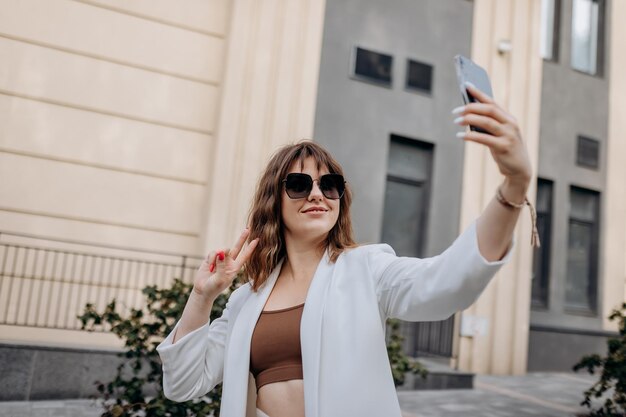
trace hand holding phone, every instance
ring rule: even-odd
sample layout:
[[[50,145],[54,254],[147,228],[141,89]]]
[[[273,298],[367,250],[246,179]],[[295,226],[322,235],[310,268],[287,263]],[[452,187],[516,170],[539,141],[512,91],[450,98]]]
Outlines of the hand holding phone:
[[[456,118],[453,122],[461,126],[470,126],[470,131],[458,132],[456,136],[466,141],[473,142],[487,146],[502,175],[509,179],[509,183],[521,185],[525,191],[532,177],[532,171],[529,157],[522,139],[521,131],[515,118],[493,100],[491,86],[486,71],[464,56],[456,55],[455,62],[460,90],[465,105],[451,111]]]
[[[465,82],[469,82],[490,97],[493,98],[493,94],[489,77],[485,70],[470,59],[462,55],[456,55],[454,58],[457,78],[463,101],[465,105],[478,101],[468,92],[465,86]],[[488,132],[481,128],[470,125],[470,130],[488,134]]]

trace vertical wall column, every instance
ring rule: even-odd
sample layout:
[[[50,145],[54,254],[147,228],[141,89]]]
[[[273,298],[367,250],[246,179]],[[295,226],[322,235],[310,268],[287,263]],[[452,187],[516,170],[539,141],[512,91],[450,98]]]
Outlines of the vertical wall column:
[[[601,288],[603,325],[605,329],[617,331],[617,323],[608,322],[608,314],[626,300],[626,232],[626,193],[626,166],[623,160],[626,150],[626,78],[623,73],[626,62],[626,26],[622,23],[626,13],[626,3],[622,1],[611,1],[606,18],[611,19],[608,53],[609,59],[608,77],[610,82],[609,93],[609,106],[607,150],[607,175],[606,190],[602,207],[601,227],[603,239],[604,257],[601,261],[604,266],[604,284]],[[602,219],[610,219],[610,224],[606,220],[602,223]]]
[[[537,165],[542,61],[539,52],[540,0],[475,0],[474,5],[472,49],[472,58],[490,74],[496,101],[517,118],[535,172]],[[472,336],[460,336],[459,347],[459,367],[464,370],[480,373],[503,374],[523,374],[526,370],[531,282],[532,250],[530,245],[531,225],[528,209],[523,208],[515,234],[516,244],[511,262],[504,266],[475,304],[462,313],[462,319],[487,324]],[[497,187],[503,179],[487,148],[473,143],[467,143],[465,152],[461,224],[462,231],[478,216],[494,196]],[[498,52],[498,44],[503,41],[510,42],[511,48],[509,52]],[[536,185],[533,180],[527,196],[534,199]]]
[[[230,247],[246,224],[247,214],[256,183],[270,156],[280,145],[312,137],[322,39],[325,0],[290,1],[286,0],[233,0],[220,109],[215,143],[207,159],[212,160],[213,169],[209,174],[205,213],[206,217],[201,250],[206,252],[217,247]]]

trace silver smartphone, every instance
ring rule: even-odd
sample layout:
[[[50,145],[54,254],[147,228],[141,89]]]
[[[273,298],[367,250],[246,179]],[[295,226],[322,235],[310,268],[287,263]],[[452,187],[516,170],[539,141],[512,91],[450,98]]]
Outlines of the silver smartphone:
[[[475,85],[480,90],[490,97],[493,97],[491,85],[489,77],[485,70],[470,59],[462,55],[456,55],[454,58],[457,77],[458,82],[464,104],[468,104],[477,101],[467,90],[465,86],[465,82],[468,81]],[[469,125],[471,130],[483,133],[490,133],[480,128]]]

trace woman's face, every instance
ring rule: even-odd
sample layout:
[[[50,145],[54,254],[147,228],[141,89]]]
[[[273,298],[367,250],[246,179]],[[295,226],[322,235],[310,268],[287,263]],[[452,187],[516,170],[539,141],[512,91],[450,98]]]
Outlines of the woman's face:
[[[282,219],[285,229],[285,233],[294,238],[309,240],[319,240],[324,239],[337,222],[339,216],[340,204],[340,199],[328,199],[322,193],[319,187],[319,177],[330,172],[326,167],[320,167],[319,172],[316,166],[316,161],[309,156],[301,167],[300,161],[295,161],[287,173],[302,173],[310,175],[314,181],[312,190],[307,197],[299,199],[291,199],[282,186],[282,199],[281,203]]]

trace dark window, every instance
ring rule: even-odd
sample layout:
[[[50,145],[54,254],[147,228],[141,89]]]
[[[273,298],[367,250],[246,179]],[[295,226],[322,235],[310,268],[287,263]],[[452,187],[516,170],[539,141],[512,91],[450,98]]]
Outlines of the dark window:
[[[391,85],[392,77],[392,68],[393,56],[379,53],[357,47],[355,61],[354,74],[357,78],[361,78],[367,80],[386,85]]]
[[[382,241],[391,245],[398,255],[422,257],[423,253],[423,241],[429,204],[429,190],[433,145],[393,135],[390,142],[383,222]]]
[[[537,190],[536,208],[537,214],[537,227],[539,234],[542,247],[534,249],[533,258],[532,297],[532,307],[548,308],[549,290],[550,260],[552,212],[553,186],[552,181],[542,179],[538,179]]]
[[[540,46],[541,50],[541,54],[544,59],[552,61],[558,61],[559,45],[560,18],[561,2],[560,0],[542,0],[541,23],[541,42]]]
[[[604,16],[605,0],[573,0],[572,6],[571,55],[571,67],[579,71],[594,75],[601,74],[601,67],[604,44],[603,40],[604,24]]]
[[[568,230],[568,246],[565,303],[568,310],[575,312],[584,312],[595,313],[597,306],[597,281],[598,259],[599,225],[599,207],[600,193],[576,187],[570,187],[570,210]]]
[[[408,60],[407,67],[407,77],[406,84],[407,88],[413,89],[425,92],[430,93],[432,88],[432,79],[433,69],[432,65],[412,60]]]
[[[578,136],[577,147],[577,164],[581,166],[596,169],[599,167],[599,141],[594,139],[582,136]]]

